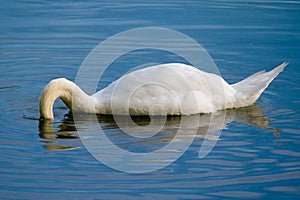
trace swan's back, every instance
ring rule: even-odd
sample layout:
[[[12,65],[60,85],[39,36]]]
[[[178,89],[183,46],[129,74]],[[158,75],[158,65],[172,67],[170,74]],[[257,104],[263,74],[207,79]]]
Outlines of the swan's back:
[[[126,114],[128,109],[132,115],[176,115],[185,114],[187,115],[199,113],[208,113],[225,108],[226,102],[230,102],[235,94],[235,90],[219,76],[214,74],[201,71],[189,65],[176,63],[158,65],[131,72],[122,77],[94,95],[99,102],[97,110],[103,114]]]

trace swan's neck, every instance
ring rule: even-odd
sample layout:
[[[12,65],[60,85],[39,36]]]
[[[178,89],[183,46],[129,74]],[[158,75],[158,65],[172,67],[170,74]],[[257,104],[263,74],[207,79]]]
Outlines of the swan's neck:
[[[85,93],[74,83],[68,80],[63,78],[59,78],[51,81],[44,89],[41,95],[40,100],[40,115],[41,119],[54,119],[53,110],[53,105],[56,99],[59,98],[64,102],[69,109],[73,111],[84,112],[93,112],[95,109],[95,99]]]

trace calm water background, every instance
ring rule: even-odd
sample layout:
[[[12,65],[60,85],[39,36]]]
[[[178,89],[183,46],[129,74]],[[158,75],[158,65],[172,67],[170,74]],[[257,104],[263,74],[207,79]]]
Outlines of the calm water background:
[[[141,198],[150,199],[170,199],[233,198],[281,198],[298,199],[300,194],[300,109],[299,105],[300,55],[300,1],[230,1],[224,0],[202,1],[132,1],[128,3],[124,1],[15,1],[1,1],[0,16],[0,141],[0,199],[51,199],[55,198],[72,199],[109,199]],[[286,69],[269,87],[254,106],[230,111],[226,118],[227,126],[222,128],[222,133],[213,151],[204,159],[198,159],[198,153],[207,127],[205,123],[199,129],[199,136],[180,159],[163,169],[148,174],[130,174],[117,171],[100,163],[89,154],[79,139],[72,119],[64,116],[69,112],[60,101],[56,102],[54,112],[56,117],[53,124],[39,124],[38,103],[41,90],[52,79],[63,76],[73,81],[81,63],[90,51],[100,42],[113,35],[126,30],[146,26],[154,26],[170,28],[182,32],[202,44],[215,61],[223,77],[230,83],[238,81],[246,76],[263,69],[270,69],[284,61],[291,63]],[[180,118],[169,119],[167,127],[155,138],[142,141],[127,139],[110,117],[99,117],[99,123],[116,144],[133,151],[140,152],[153,150],[166,144],[172,137],[172,131],[178,124]],[[179,59],[169,55],[157,57],[155,52],[145,52],[131,55],[117,63],[107,71],[100,88],[110,83],[135,64],[172,61]],[[95,128],[86,118],[77,128],[86,129]],[[137,123],[147,123],[147,119],[136,119]]]

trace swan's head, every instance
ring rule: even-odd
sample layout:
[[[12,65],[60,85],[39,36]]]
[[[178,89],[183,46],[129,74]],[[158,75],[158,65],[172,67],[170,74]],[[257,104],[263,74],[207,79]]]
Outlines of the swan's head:
[[[54,118],[53,111],[53,105],[55,101],[57,98],[61,98],[70,110],[72,107],[72,98],[74,89],[76,85],[72,82],[64,78],[59,78],[51,81],[47,85],[42,92],[40,99],[39,107],[40,109],[40,119],[52,119]]]

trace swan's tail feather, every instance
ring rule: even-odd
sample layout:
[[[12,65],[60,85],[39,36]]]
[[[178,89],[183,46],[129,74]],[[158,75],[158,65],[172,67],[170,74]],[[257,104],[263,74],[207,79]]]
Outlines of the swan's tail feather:
[[[239,82],[232,85],[232,86],[237,92],[235,96],[235,100],[236,100],[235,104],[236,106],[234,107],[241,107],[248,106],[254,103],[268,86],[272,81],[273,79],[277,77],[280,72],[284,70],[284,69],[288,64],[289,63],[285,62],[283,63],[272,70],[268,72],[264,70],[256,73]]]

